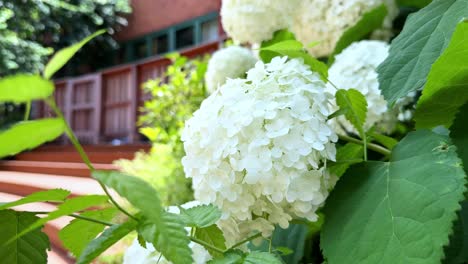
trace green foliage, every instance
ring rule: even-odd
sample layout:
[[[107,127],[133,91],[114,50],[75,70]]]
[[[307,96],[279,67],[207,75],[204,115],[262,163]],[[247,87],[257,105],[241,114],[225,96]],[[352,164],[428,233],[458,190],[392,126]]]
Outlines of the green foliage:
[[[421,8],[425,7],[426,6],[431,3],[432,0],[397,0],[397,3],[402,6],[414,7]]]
[[[60,136],[64,132],[65,128],[64,121],[57,118],[51,118],[49,119],[44,119],[32,121],[26,121],[20,122],[14,125],[8,130],[0,132],[0,158],[16,154],[23,151],[34,148],[40,145],[53,140]],[[34,131],[34,133],[30,132]]]
[[[321,234],[321,244],[325,256],[330,264],[339,263],[439,263],[443,256],[443,245],[447,245],[450,231],[465,190],[466,178],[454,148],[447,137],[423,130],[411,133],[395,147],[390,162],[368,162],[352,168],[340,180],[328,199],[324,211],[327,218]]]
[[[282,262],[274,255],[270,253],[266,252],[256,252],[256,251],[246,254],[240,251],[229,251],[223,257],[214,259],[207,263],[212,264],[281,264]]]
[[[456,117],[450,130],[450,136],[454,144],[457,148],[457,152],[460,158],[462,159],[465,171],[468,175],[468,125],[467,127],[468,121],[468,102],[466,102],[460,109]]]
[[[42,191],[36,192],[29,195],[16,201],[2,204],[0,206],[0,210],[2,210],[13,207],[25,204],[39,202],[62,202],[70,195],[70,191],[61,189],[51,189],[53,190]]]
[[[468,21],[458,23],[458,25],[448,46],[439,58],[435,61],[427,78],[427,82],[417,105],[415,116],[416,126],[419,128],[431,128],[439,125],[443,125],[449,127],[454,119],[459,107],[468,101]]]
[[[210,226],[216,223],[221,217],[222,212],[214,205],[202,205],[186,209],[179,207],[180,211],[180,216],[186,225],[192,227],[197,227],[201,228]]]
[[[336,103],[340,108],[348,121],[350,121],[363,139],[365,138],[365,134],[364,125],[366,121],[367,109],[367,102],[364,96],[358,91],[354,89],[345,90],[341,89],[336,92]]]
[[[160,215],[161,219],[157,222],[149,219],[143,221],[138,227],[138,232],[146,241],[151,242],[158,251],[168,260],[175,264],[193,263],[192,252],[188,245],[190,241],[187,232],[184,228],[184,224],[177,215],[165,212]]]
[[[51,95],[54,90],[54,86],[52,82],[45,80],[40,77],[36,75],[30,75],[20,74],[0,79],[0,102],[13,102],[18,103],[41,99],[45,99]]]
[[[226,243],[224,236],[221,230],[214,224],[213,225],[201,228],[196,228],[195,231],[195,237],[200,240],[210,245],[222,250],[226,250],[226,247],[225,243]],[[219,257],[222,255],[218,252],[213,250],[209,247],[205,247],[206,250],[214,257]]]
[[[54,73],[55,73],[63,67],[79,50],[91,40],[100,35],[106,32],[105,30],[101,30],[96,32],[77,43],[71,46],[65,48],[61,50],[54,54],[54,55],[50,60],[45,67],[43,75],[45,79],[50,79]]]
[[[23,236],[15,241],[15,243],[7,243],[29,227],[33,223],[40,219],[32,213],[28,212],[17,212],[10,210],[2,210],[0,213],[0,218],[2,222],[0,226],[0,233],[2,234],[0,237],[0,258],[2,263],[15,264],[23,264],[27,263],[42,264],[47,264],[47,250],[49,247],[49,240],[46,234],[42,232],[40,227],[38,227],[28,234]]]
[[[328,68],[326,64],[313,57],[306,52],[303,47],[302,43],[296,40],[290,39],[286,39],[261,48],[260,51],[268,51],[271,56],[287,56],[290,58],[301,58],[306,65],[310,66],[311,70],[318,73],[323,81],[327,82],[328,72]]]
[[[104,231],[101,235],[90,242],[79,257],[76,263],[79,264],[86,264],[90,263],[97,257],[107,249],[128,234],[133,231],[134,231],[137,225],[137,221],[130,220],[122,224],[114,225],[104,230]]]
[[[367,134],[373,139],[384,146],[390,150],[391,150],[397,145],[398,141],[395,139],[391,137],[373,132],[368,132]]]
[[[86,247],[97,235],[103,231],[105,226],[101,224],[81,219],[75,219],[72,221],[59,232],[59,237],[65,247],[75,256],[80,256]],[[88,217],[88,218],[100,220],[105,221],[110,221],[116,215],[117,211],[115,208],[106,208],[108,209],[88,211],[81,213],[80,216]]]
[[[378,68],[380,87],[385,98],[392,104],[398,99],[406,95],[410,92],[421,88],[425,85],[427,76],[430,70],[432,65],[447,46],[454,31],[456,26],[464,17],[468,17],[468,0],[434,0],[431,4],[414,14],[409,16],[401,33],[393,40],[388,57]]]
[[[329,165],[329,172],[334,175],[341,177],[351,165],[362,162],[363,150],[364,150],[362,145],[352,143],[348,143],[341,147],[337,148],[336,161]]]
[[[385,4],[383,4],[365,13],[357,23],[353,26],[347,29],[340,38],[336,44],[334,50],[330,56],[328,63],[329,65],[333,64],[336,55],[340,53],[347,47],[354,42],[362,39],[371,33],[375,30],[381,28],[384,20],[388,13]]]
[[[108,197],[101,195],[88,195],[86,196],[81,196],[73,198],[68,199],[64,202],[58,206],[56,210],[51,212],[45,217],[39,219],[28,227],[23,230],[19,233],[18,238],[28,233],[50,221],[58,218],[64,216],[90,208],[90,207],[104,205],[107,201]]]
[[[445,258],[443,262],[445,264],[460,264],[468,262],[468,199],[461,203],[462,209],[458,213],[458,218],[454,225],[452,234],[449,245],[445,251]]]
[[[290,32],[287,30],[279,30],[274,33],[272,40],[264,41],[261,44],[261,48],[270,46],[276,43],[288,40],[296,40],[294,34]],[[259,54],[259,56],[263,62],[267,63],[271,61],[271,59],[277,55],[277,53],[276,52],[262,49],[260,49]]]
[[[243,262],[243,256],[244,254],[240,251],[236,251],[238,250],[234,251],[229,251],[224,254],[224,256],[218,258],[214,258],[214,259],[208,262],[208,264],[242,264]]]

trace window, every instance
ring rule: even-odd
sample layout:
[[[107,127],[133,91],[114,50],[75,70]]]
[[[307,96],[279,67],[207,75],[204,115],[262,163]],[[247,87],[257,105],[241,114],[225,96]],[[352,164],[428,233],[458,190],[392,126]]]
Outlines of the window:
[[[192,26],[184,28],[183,28],[176,31],[176,49],[178,49],[189,46],[194,45],[194,27]]]
[[[145,39],[134,44],[134,57],[137,59],[143,58],[147,56],[147,47]]]
[[[201,24],[202,37],[201,38],[202,43],[213,41],[217,40],[218,38],[219,33],[218,32],[218,20],[216,19],[212,19],[214,20],[207,21]]]
[[[152,54],[160,54],[165,53],[169,51],[168,39],[168,35],[167,34],[154,38],[152,41]]]

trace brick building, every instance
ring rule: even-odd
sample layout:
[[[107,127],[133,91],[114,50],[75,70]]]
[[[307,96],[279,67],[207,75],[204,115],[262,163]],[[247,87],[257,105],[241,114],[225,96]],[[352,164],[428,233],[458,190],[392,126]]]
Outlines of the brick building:
[[[127,144],[136,143],[140,140],[135,123],[137,119],[138,109],[146,98],[141,89],[141,84],[162,74],[170,61],[163,56],[167,53],[177,51],[189,57],[193,57],[212,52],[218,49],[225,37],[220,21],[219,12],[222,0],[131,0],[133,11],[128,18],[128,26],[115,36],[121,46],[120,50],[113,56],[112,66],[93,73],[75,77],[55,80],[56,88],[55,96],[57,103],[79,138],[85,144]],[[39,108],[39,116],[46,117],[51,115],[51,110],[44,106]],[[61,143],[68,143],[64,137]]]

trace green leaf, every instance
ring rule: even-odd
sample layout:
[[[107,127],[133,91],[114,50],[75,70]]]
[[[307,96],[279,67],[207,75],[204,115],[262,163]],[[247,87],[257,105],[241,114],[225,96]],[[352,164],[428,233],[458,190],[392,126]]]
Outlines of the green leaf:
[[[72,221],[62,229],[61,229],[59,233],[59,237],[65,247],[75,256],[80,256],[87,245],[89,243],[100,233],[104,230],[104,225],[85,220],[79,219],[75,219]],[[79,215],[86,217],[103,221],[110,221],[117,214],[117,209],[113,208],[102,209],[104,210],[87,211]]]
[[[272,39],[265,41],[264,40],[261,44],[261,48],[265,47],[270,46],[276,43],[287,40],[295,40],[295,38],[294,34],[286,30],[279,30],[274,33],[274,34]],[[264,63],[269,63],[273,57],[277,56],[277,53],[275,52],[270,51],[266,50],[260,50],[259,55],[261,59]]]
[[[458,213],[458,220],[454,223],[453,232],[451,237],[449,246],[445,250],[445,258],[443,262],[445,264],[457,264],[468,263],[468,200],[465,200],[462,204],[462,209]]]
[[[60,119],[51,118],[53,119],[43,119],[31,121],[26,121],[20,122],[14,125],[9,129],[0,133],[0,158],[13,155],[29,149],[32,149],[47,142],[51,141],[60,136],[65,130],[64,122]]]
[[[42,191],[34,193],[31,194],[27,196],[16,201],[11,202],[0,205],[0,210],[2,210],[13,207],[25,204],[39,202],[62,202],[70,195],[70,191],[61,189],[51,189],[53,190]]]
[[[266,252],[250,252],[245,258],[243,263],[246,264],[282,264],[282,262],[274,255],[270,253]]]
[[[224,236],[221,230],[214,224],[212,225],[207,227],[201,228],[196,228],[195,231],[195,237],[217,248],[224,250],[226,249],[225,240]],[[219,257],[220,255],[217,251],[213,251],[210,247],[205,249],[214,257]]]
[[[354,264],[381,263],[401,263],[424,264],[439,263],[443,257],[443,246],[447,245],[453,222],[460,207],[459,203],[464,197],[466,178],[454,146],[450,144],[447,137],[425,130],[409,133],[394,149],[389,162],[368,162],[352,168],[342,177],[328,198],[323,212],[327,217],[321,233],[321,247],[329,264],[342,263]]]
[[[19,74],[17,75],[11,76],[0,79],[0,102],[13,102],[17,103],[28,102],[33,100],[44,99],[48,98],[52,94],[54,90],[54,86],[52,82],[44,79],[39,76],[33,75]]]
[[[457,148],[457,152],[460,158],[462,159],[465,171],[468,175],[468,125],[467,127],[468,121],[468,101],[460,109],[453,124],[450,129],[450,136],[454,144]]]
[[[327,77],[328,79],[328,66],[324,63],[318,60],[307,53],[304,49],[302,43],[296,40],[286,40],[279,42],[273,44],[273,45],[261,48],[260,51],[267,51],[274,53],[275,53],[274,57],[279,56],[286,56],[290,58],[299,58],[303,59],[304,63],[309,66],[310,66],[311,70],[318,73],[324,82],[328,82]]]
[[[130,220],[122,224],[114,225],[104,230],[104,232],[98,237],[90,242],[84,250],[78,259],[76,264],[88,264],[101,254],[107,249],[117,242],[131,232],[134,231],[137,225],[137,221]]]
[[[0,226],[0,258],[2,263],[15,264],[23,264],[27,263],[42,264],[47,264],[47,249],[49,249],[49,240],[46,234],[42,233],[40,226],[26,235],[20,238],[14,243],[5,244],[9,241],[17,237],[19,233],[28,228],[33,223],[39,219],[33,213],[25,212],[18,212],[11,210],[2,210],[0,213],[0,218],[2,222]]]
[[[328,64],[331,65],[335,59],[335,55],[339,54],[342,51],[351,44],[364,38],[375,30],[381,28],[384,20],[387,15],[387,9],[385,4],[383,4],[365,13],[357,23],[353,26],[347,29],[340,38],[337,43],[334,50],[330,56]]]
[[[398,141],[395,139],[391,137],[373,132],[369,133],[368,133],[373,139],[387,148],[391,150],[397,145]]]
[[[332,174],[341,177],[351,165],[362,162],[363,150],[364,150],[362,145],[352,143],[348,143],[341,147],[337,148],[336,162],[332,162],[328,167],[328,171]]]
[[[60,217],[68,215],[91,207],[106,204],[108,197],[103,195],[89,195],[87,196],[81,196],[69,199],[64,202],[57,207],[57,210],[51,212],[45,217],[38,220],[27,228],[24,229],[18,236],[20,237],[37,228],[52,220],[56,219]]]
[[[212,225],[216,223],[220,218],[222,213],[216,206],[209,204],[211,205],[202,205],[194,207],[188,209],[184,209],[180,207],[180,216],[187,226],[194,227],[207,227]]]
[[[138,178],[125,175],[118,172],[110,171],[94,171],[92,174],[95,179],[112,188],[120,195],[128,200],[132,205],[141,210],[141,214],[147,218],[147,220],[141,230],[141,234],[146,240],[151,242],[154,246],[167,260],[171,261],[175,264],[182,263],[188,263],[192,260],[190,248],[188,246],[189,242],[182,222],[180,222],[179,218],[165,212],[161,204],[158,193],[146,182]]]
[[[403,6],[411,7],[422,8],[426,6],[431,3],[432,0],[397,0],[398,5]]]
[[[354,89],[345,90],[341,89],[336,92],[336,102],[339,107],[345,111],[344,114],[348,121],[350,121],[359,133],[361,138],[365,138],[364,124],[365,124],[367,112],[367,103],[365,97],[358,91]]]
[[[429,73],[431,66],[444,50],[447,46],[453,32],[456,26],[464,17],[468,17],[468,0],[434,0],[431,4],[417,12],[409,16],[401,33],[393,40],[388,57],[377,69],[379,75],[380,87],[385,98],[390,104],[395,103],[397,99],[406,96],[409,92],[417,90],[425,85],[427,74]]]
[[[43,75],[45,79],[50,79],[54,73],[61,69],[63,65],[65,65],[75,54],[77,52],[88,42],[97,36],[102,34],[106,32],[105,30],[100,30],[87,37],[80,42],[71,46],[62,49],[55,54],[45,67]]]
[[[416,128],[431,128],[439,125],[450,126],[459,107],[468,101],[468,20],[458,25],[447,48],[432,66],[428,76],[426,85],[418,102],[415,115]]]
[[[193,263],[192,255],[192,251],[188,246],[190,242],[188,235],[183,222],[181,220],[177,215],[169,213],[162,213],[162,223],[155,223],[148,219],[143,221],[138,227],[138,233],[147,241],[153,244],[156,249],[168,260],[175,264]]]
[[[279,252],[281,256],[287,256],[292,254],[295,252],[291,249],[286,247],[276,247],[275,250]]]
[[[209,261],[208,264],[242,264],[243,262],[244,254],[242,251],[238,250],[232,250],[225,253],[224,256],[218,258],[214,258],[214,259]]]

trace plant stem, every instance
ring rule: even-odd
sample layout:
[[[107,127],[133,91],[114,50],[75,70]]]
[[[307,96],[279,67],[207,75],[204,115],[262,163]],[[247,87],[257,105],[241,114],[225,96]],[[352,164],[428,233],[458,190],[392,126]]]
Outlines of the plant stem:
[[[190,240],[194,242],[203,246],[208,249],[208,248],[212,250],[222,254],[226,252],[225,251],[221,249],[207,243],[192,236],[190,236]]]
[[[339,138],[342,140],[357,144],[365,146],[369,149],[384,155],[386,156],[390,156],[391,155],[391,151],[381,146],[371,143],[369,143],[365,145],[364,142],[358,139],[344,135],[339,135]]]
[[[235,248],[239,246],[256,238],[261,236],[261,233],[257,233],[257,234],[251,236],[233,245],[230,249],[231,249]]]
[[[32,102],[30,101],[29,100],[26,104],[26,107],[24,117],[24,121],[27,121],[29,118],[31,110],[31,106]]]
[[[65,126],[65,131],[67,135],[78,152],[81,158],[90,170],[92,172],[95,170],[89,158],[70,127],[68,123],[65,119],[62,112],[57,106],[54,98],[50,97],[47,101],[49,105],[63,122]],[[131,218],[135,220],[139,220],[132,215],[119,205],[114,199],[109,192],[106,186],[98,180],[97,181],[105,193],[109,198],[110,201],[115,205],[117,209]]]
[[[68,216],[92,222],[100,224],[107,226],[111,226],[114,224],[112,223],[107,222],[100,220],[91,218],[76,214],[69,214]],[[52,212],[50,212],[32,212],[35,214],[48,214]]]

